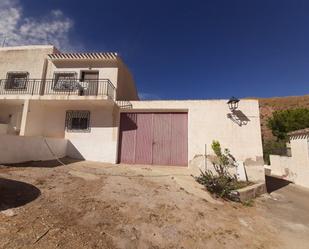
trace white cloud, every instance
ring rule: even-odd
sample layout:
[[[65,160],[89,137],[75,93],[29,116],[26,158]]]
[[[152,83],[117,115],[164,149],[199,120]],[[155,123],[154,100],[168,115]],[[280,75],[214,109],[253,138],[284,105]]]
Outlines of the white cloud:
[[[77,48],[70,41],[70,31],[74,24],[73,20],[65,16],[61,10],[51,10],[48,14],[38,18],[23,16],[23,8],[19,0],[0,0],[0,42],[6,39],[5,46],[26,45],[41,45],[50,44],[54,45],[61,50],[74,50]]]

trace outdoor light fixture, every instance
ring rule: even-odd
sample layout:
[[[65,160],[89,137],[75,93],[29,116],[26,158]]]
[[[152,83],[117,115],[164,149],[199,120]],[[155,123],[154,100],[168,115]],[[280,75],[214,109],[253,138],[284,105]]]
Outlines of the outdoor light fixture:
[[[233,111],[237,109],[238,108],[238,104],[240,100],[235,97],[231,97],[227,103],[229,107],[230,110]]]

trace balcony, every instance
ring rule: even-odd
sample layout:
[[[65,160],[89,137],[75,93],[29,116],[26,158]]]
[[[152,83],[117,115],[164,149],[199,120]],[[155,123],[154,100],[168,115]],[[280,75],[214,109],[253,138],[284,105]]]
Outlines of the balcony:
[[[43,96],[52,96],[56,95],[61,96],[107,96],[108,98],[115,99],[115,88],[109,79],[90,80],[84,81],[75,80],[69,79],[68,80],[64,79],[59,80],[51,79],[24,79],[12,80],[4,79],[0,81],[0,95],[20,95]]]

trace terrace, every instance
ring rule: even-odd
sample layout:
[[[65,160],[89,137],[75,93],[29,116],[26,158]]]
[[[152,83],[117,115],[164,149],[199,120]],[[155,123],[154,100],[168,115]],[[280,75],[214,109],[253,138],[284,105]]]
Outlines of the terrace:
[[[52,79],[29,79],[25,77],[17,77],[13,78],[9,78],[0,80],[0,96],[7,95],[49,96],[53,96],[57,95],[62,96],[103,96],[107,97],[111,99],[115,99],[115,87],[109,79],[105,79],[85,80],[83,81],[75,79],[64,79],[60,78]]]

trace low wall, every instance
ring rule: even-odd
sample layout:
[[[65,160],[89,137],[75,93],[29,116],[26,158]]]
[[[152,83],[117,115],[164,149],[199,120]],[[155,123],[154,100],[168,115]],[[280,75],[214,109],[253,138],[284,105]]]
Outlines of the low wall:
[[[286,176],[288,175],[288,171],[291,166],[291,157],[276,155],[270,155],[271,174],[278,176]]]
[[[214,169],[211,160],[208,159],[206,165],[205,162],[205,156],[201,155],[196,155],[189,163],[189,167],[192,171],[195,176],[196,176],[200,175],[200,171],[204,171],[206,168],[210,170],[214,171]],[[256,182],[264,182],[265,180],[265,175],[264,168],[258,165],[248,165],[244,163],[246,175],[249,181]],[[236,174],[236,169],[234,168],[230,168],[229,171],[232,174]],[[208,155],[208,158],[212,156]]]
[[[278,176],[286,180],[291,181],[296,183],[297,176],[296,172],[295,163],[292,157],[275,155],[270,155],[270,161],[271,175]]]
[[[66,139],[51,138],[37,137],[26,137],[10,135],[0,135],[0,164],[18,163],[30,161],[51,160],[56,158],[51,152],[48,147],[48,145],[55,155],[60,158],[66,156],[67,143]]]

